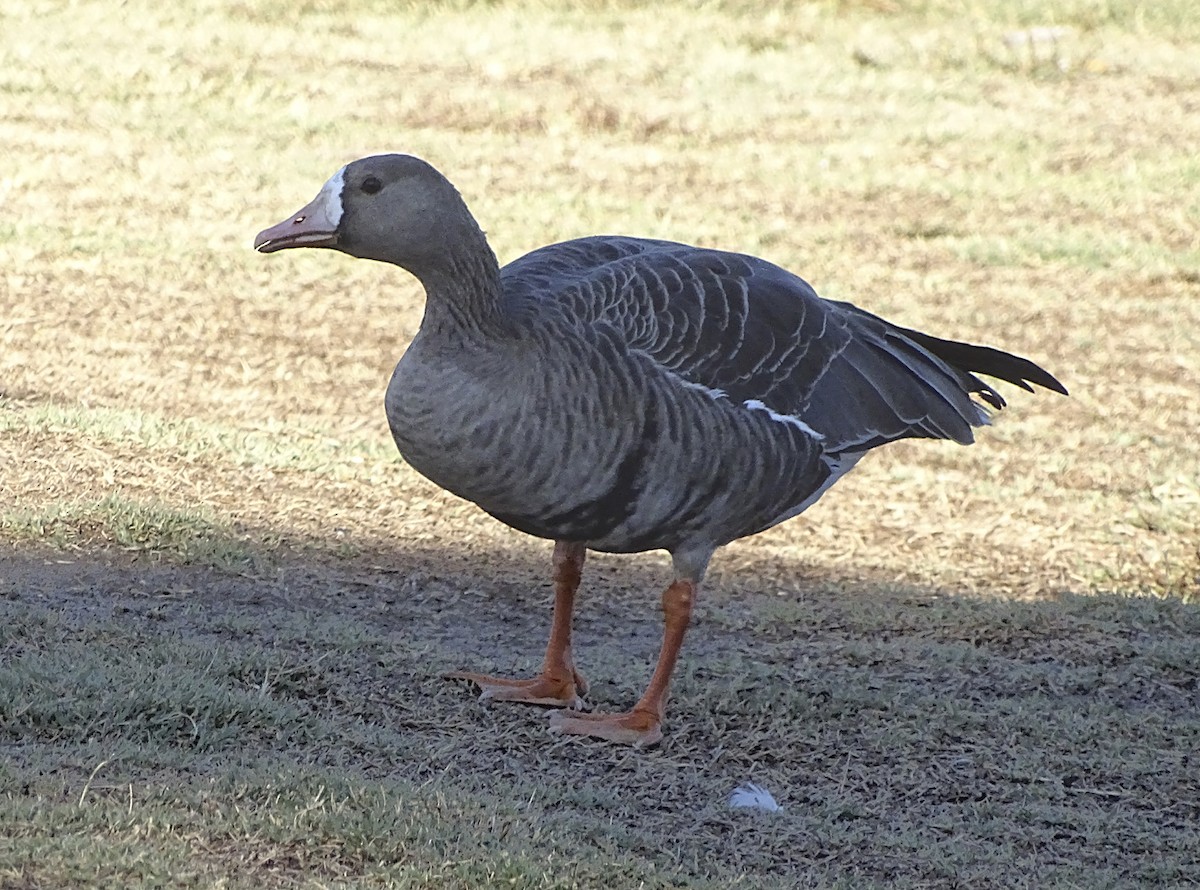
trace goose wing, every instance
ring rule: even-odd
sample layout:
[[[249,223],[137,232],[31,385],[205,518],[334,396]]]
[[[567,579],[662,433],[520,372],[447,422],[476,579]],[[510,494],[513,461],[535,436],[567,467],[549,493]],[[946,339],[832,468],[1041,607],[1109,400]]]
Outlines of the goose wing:
[[[779,421],[802,424],[820,438],[827,454],[860,453],[879,444],[906,437],[944,438],[967,444],[973,440],[972,427],[987,423],[987,412],[970,397],[974,394],[996,410],[1005,404],[998,392],[970,372],[979,371],[1030,389],[1031,382],[1065,393],[1060,383],[1032,362],[989,348],[939,339],[891,324],[852,305],[821,299],[804,279],[763,260],[744,255],[646,239],[599,236],[551,245],[521,258],[503,269],[507,290],[556,296],[552,304],[581,323],[606,323],[618,329],[630,349],[644,354],[682,386],[699,387],[751,410],[765,410]],[[553,311],[541,301],[537,311]]]

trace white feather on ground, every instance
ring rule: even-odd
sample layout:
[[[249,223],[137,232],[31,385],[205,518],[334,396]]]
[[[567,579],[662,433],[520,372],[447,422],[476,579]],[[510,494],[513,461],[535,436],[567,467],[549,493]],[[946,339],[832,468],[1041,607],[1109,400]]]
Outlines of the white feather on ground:
[[[729,805],[733,808],[749,808],[772,812],[782,811],[782,807],[778,804],[769,791],[754,783],[749,783],[736,788],[729,798]]]

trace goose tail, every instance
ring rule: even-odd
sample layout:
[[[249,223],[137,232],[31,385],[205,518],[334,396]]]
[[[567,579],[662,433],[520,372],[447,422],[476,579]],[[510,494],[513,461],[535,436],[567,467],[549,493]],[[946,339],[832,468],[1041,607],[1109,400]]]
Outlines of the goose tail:
[[[975,377],[976,372],[1014,384],[1032,393],[1034,384],[1063,395],[1069,394],[1066,387],[1050,373],[1030,360],[990,347],[943,339],[909,329],[899,328],[902,334],[963,374],[968,391],[977,394],[994,409],[1002,409],[1006,403],[1002,396],[989,385]]]

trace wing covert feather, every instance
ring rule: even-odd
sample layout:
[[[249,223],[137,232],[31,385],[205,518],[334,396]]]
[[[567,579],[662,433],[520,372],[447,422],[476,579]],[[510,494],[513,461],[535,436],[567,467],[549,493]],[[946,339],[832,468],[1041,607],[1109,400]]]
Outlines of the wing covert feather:
[[[524,256],[503,269],[506,292],[531,301],[535,312],[562,311],[585,323],[607,323],[618,330],[631,351],[639,352],[684,382],[740,404],[758,402],[775,413],[796,418],[824,437],[823,446],[830,453],[857,451],[903,437],[947,438],[966,443],[973,440],[972,427],[988,422],[986,412],[970,398],[972,391],[997,409],[1005,403],[993,389],[968,372],[975,369],[1024,384],[1025,378],[1054,389],[1060,384],[1034,364],[993,349],[945,341],[893,325],[850,304],[823,300],[805,280],[768,262],[749,256],[645,239],[600,236],[552,245]]]

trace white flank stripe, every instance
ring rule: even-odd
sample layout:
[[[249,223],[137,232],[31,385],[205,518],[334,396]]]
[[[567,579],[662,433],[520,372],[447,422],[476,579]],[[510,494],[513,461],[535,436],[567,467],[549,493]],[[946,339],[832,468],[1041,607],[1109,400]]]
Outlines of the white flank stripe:
[[[663,370],[672,378],[683,387],[699,391],[704,393],[714,400],[727,398],[727,394],[723,390],[709,387],[689,380],[674,372],[664,368]]]
[[[771,419],[777,422],[793,426],[801,430],[819,441],[823,441],[825,437],[795,416],[780,414],[776,412],[757,399],[744,401],[743,406],[751,410],[760,410],[766,412]]]
[[[690,388],[698,390],[705,393],[715,400],[727,398],[727,394],[723,390],[711,388],[704,385],[685,380],[683,380],[684,385]]]

